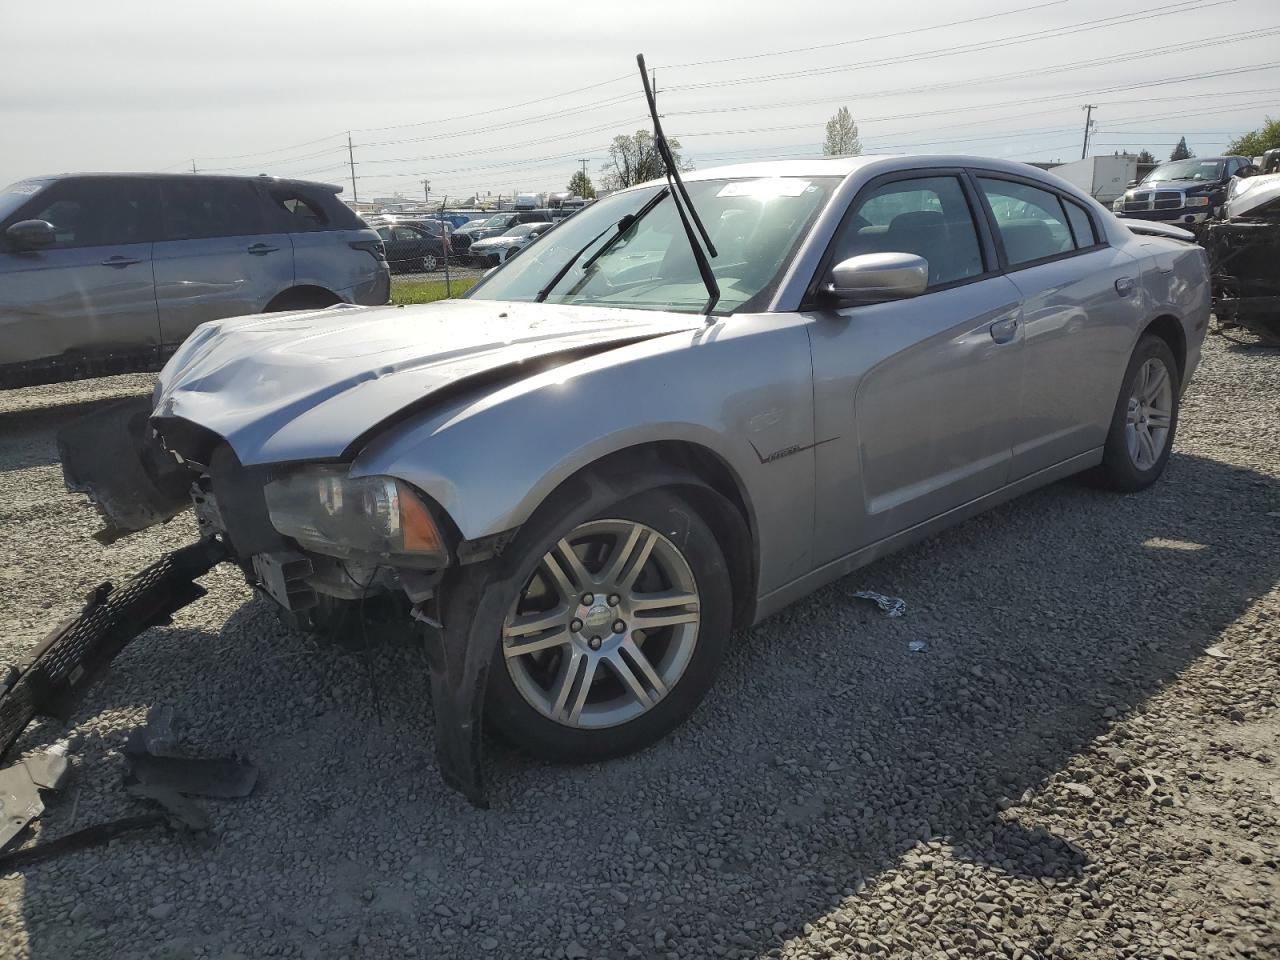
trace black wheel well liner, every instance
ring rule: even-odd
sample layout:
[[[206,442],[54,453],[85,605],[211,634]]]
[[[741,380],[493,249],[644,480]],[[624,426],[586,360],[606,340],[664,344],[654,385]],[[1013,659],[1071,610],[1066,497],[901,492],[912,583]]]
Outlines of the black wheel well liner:
[[[1143,336],[1149,333],[1159,337],[1165,341],[1173,354],[1178,366],[1179,384],[1183,382],[1185,374],[1187,349],[1185,332],[1181,323],[1171,315],[1162,315],[1149,322],[1142,332]]]
[[[280,311],[290,309],[304,309],[316,306],[327,306],[343,302],[342,298],[331,290],[315,284],[299,284],[290,287],[276,295],[264,308],[264,312]]]

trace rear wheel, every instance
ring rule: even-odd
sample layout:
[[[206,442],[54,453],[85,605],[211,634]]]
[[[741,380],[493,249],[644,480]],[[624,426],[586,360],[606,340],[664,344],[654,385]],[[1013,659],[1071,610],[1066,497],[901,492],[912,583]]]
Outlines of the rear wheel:
[[[685,500],[670,491],[653,490],[625,499],[582,521],[565,516],[520,555],[495,649],[487,693],[487,718],[504,738],[543,758],[565,761],[597,760],[633,752],[663,737],[689,715],[712,685],[726,646],[731,626],[732,590],[724,558],[711,529]]]
[[[1180,397],[1179,372],[1172,352],[1165,340],[1153,335],[1147,335],[1141,338],[1130,360],[1104,448],[1104,459],[1097,472],[1097,479],[1106,487],[1122,492],[1133,492],[1146,488],[1156,481],[1164,470],[1171,452],[1176,430]]]
[[[422,259],[420,266],[420,272],[433,272],[439,269],[439,262],[436,256],[432,254],[427,254]]]

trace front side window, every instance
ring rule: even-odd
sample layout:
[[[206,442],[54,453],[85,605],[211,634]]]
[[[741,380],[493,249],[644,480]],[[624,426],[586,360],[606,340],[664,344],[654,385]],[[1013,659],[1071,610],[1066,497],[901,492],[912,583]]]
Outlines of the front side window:
[[[244,181],[191,179],[166,182],[162,189],[162,203],[164,235],[167,240],[182,240],[258,234],[262,231],[261,206],[257,192],[252,184]]]
[[[532,301],[546,288],[546,302],[691,312],[703,310],[708,296],[677,212],[666,187],[648,187],[616,193],[582,210],[471,291],[476,299]],[[714,312],[721,314],[759,308],[773,291],[800,243],[839,180],[831,177],[789,178],[695,181],[687,184],[691,200],[719,251],[709,262],[722,294]],[[618,235],[617,228],[624,218],[642,213]],[[567,263],[573,263],[563,277],[547,288]]]
[[[152,189],[151,182],[141,179],[122,178],[117,180],[77,180],[59,181],[40,194],[34,206],[24,215],[24,219],[44,220],[54,227],[56,249],[141,243],[152,239],[149,227]]]
[[[1075,250],[1076,246],[1062,203],[1056,193],[1016,182],[979,177],[979,183],[990,207],[1010,265],[1017,265],[1052,257]]]
[[[921,257],[929,264],[929,287],[935,287],[982,275],[984,269],[977,229],[960,181],[955,176],[936,176],[892,181],[873,188],[856,200],[851,216],[846,219],[836,240],[834,263],[862,254],[891,252],[913,254]]]

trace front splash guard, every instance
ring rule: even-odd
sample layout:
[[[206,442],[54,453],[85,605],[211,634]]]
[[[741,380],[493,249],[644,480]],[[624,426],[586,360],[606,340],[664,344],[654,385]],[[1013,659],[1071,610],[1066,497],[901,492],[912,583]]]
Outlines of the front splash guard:
[[[152,407],[149,398],[135,398],[115,403],[70,423],[58,431],[57,442],[67,489],[87,494],[108,524],[94,538],[107,544],[120,537],[167,521],[190,507],[191,473],[165,452],[151,432],[148,422]]]
[[[129,642],[149,627],[168,624],[176,611],[205,595],[206,590],[194,581],[228,557],[225,546],[211,537],[168,554],[132,578],[120,590],[105,582],[93,591],[79,615],[60,624],[38,643],[23,663],[5,668],[0,678],[0,758],[7,753],[35,716],[51,716],[65,721],[81,695]]]

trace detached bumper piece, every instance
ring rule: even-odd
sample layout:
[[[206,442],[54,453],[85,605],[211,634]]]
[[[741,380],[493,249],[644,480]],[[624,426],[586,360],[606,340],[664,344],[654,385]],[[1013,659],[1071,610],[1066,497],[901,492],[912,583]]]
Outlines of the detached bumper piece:
[[[118,590],[106,582],[93,591],[80,614],[60,625],[42,640],[23,663],[0,669],[0,758],[9,751],[25,728],[38,715],[66,720],[81,695],[131,640],[151,626],[167,625],[176,611],[205,595],[205,589],[194,582],[227,557],[224,545],[215,539],[206,539],[173,552],[145,569]]]
[[[1280,346],[1280,245],[1280,220],[1232,220],[1209,224],[1202,241],[1209,254],[1214,298],[1214,312],[1221,329],[1243,328],[1253,333],[1267,346]]]

